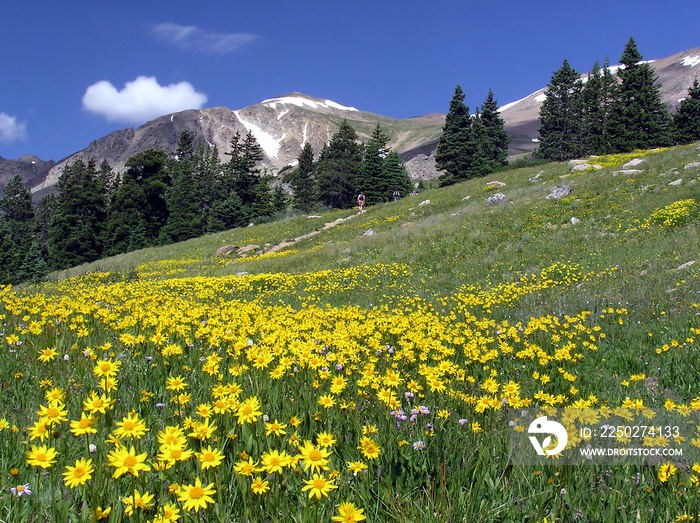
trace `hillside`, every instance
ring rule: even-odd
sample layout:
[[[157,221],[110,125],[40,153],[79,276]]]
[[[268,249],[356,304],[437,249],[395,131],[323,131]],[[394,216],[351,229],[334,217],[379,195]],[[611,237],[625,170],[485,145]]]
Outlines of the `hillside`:
[[[153,495],[154,511],[193,511],[190,492],[197,487],[213,494],[196,510],[229,521],[284,519],[304,521],[366,515],[370,521],[678,521],[700,510],[694,496],[700,416],[699,311],[700,143],[685,147],[595,158],[601,169],[575,172],[567,162],[510,171],[357,211],[339,211],[227,231],[164,247],[133,252],[56,274],[45,285],[0,291],[0,309],[10,350],[0,353],[0,381],[4,383],[0,430],[17,425],[3,436],[7,463],[19,464],[17,481],[45,491],[61,484],[54,474],[32,474],[50,451],[25,440],[45,433],[44,411],[59,427],[70,419],[73,435],[62,438],[56,426],[47,440],[61,471],[92,442],[105,468],[77,462],[83,473],[66,471],[66,482],[85,476],[101,488],[76,490],[69,496],[13,504],[22,514],[87,513],[90,506],[111,507],[119,518],[137,480],[140,496]],[[540,462],[523,434],[532,418],[545,415],[565,423],[566,446],[559,458]],[[683,456],[624,460],[576,457],[589,446],[607,448],[653,447],[683,450]],[[582,427],[665,425],[648,438],[582,439]],[[118,479],[132,442],[139,445],[134,480]]]

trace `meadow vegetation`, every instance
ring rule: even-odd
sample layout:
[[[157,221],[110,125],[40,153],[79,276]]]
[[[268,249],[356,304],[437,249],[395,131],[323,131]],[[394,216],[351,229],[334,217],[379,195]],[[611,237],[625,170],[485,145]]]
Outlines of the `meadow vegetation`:
[[[226,231],[162,247],[132,252],[56,273],[43,285],[4,288],[0,293],[0,315],[4,325],[0,363],[0,519],[7,521],[512,521],[680,521],[700,518],[700,464],[525,466],[508,460],[507,432],[512,410],[562,408],[656,409],[679,413],[700,411],[700,284],[696,261],[700,258],[698,168],[683,168],[700,157],[697,144],[669,149],[639,152],[646,161],[642,175],[613,175],[627,158],[597,157],[601,170],[572,174],[567,163],[538,165],[497,173],[366,209],[329,212],[316,220],[300,215],[282,221]],[[275,253],[214,256],[221,245],[275,244],[320,231]],[[486,182],[501,180],[508,203],[486,207]],[[545,198],[556,186],[571,185],[571,196],[558,200]],[[324,223],[350,218],[324,231]]]

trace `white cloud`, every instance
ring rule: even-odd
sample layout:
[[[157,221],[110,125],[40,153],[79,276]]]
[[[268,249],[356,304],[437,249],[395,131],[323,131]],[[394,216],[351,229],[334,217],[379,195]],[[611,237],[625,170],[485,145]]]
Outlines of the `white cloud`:
[[[165,114],[191,109],[200,109],[208,99],[206,95],[196,91],[192,85],[187,82],[182,82],[165,86],[159,85],[155,77],[148,77],[140,76],[131,82],[127,82],[120,92],[109,81],[100,81],[88,87],[82,99],[83,108],[89,111],[106,117],[108,121],[117,121],[135,123],[143,122]]]
[[[196,26],[185,26],[172,23],[163,23],[153,26],[151,32],[154,37],[178,47],[193,51],[219,55],[230,52],[257,39],[256,35],[245,33],[221,33],[203,30]]]
[[[26,122],[18,122],[16,117],[11,116],[4,113],[0,113],[0,142],[8,144],[20,141],[27,140],[28,137],[26,131]]]

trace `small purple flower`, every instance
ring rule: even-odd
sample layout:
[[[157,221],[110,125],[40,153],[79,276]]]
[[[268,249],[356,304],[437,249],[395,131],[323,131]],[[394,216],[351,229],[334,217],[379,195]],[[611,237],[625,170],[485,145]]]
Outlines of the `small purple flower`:
[[[404,394],[407,399],[413,398],[415,396],[414,393],[410,392],[405,392]]]
[[[425,447],[425,442],[421,440],[414,442],[413,445],[414,450],[423,450]]]
[[[468,422],[468,420],[463,418],[458,420],[458,423],[463,426],[467,424]]]
[[[15,487],[11,487],[10,489],[11,493],[19,497],[32,494],[32,492],[29,484],[26,484],[22,485],[18,485]]]
[[[158,408],[163,408],[165,407],[165,403],[157,403],[155,406]]]
[[[336,364],[335,367],[337,371],[338,369],[338,371],[343,369],[343,365],[341,364]]]

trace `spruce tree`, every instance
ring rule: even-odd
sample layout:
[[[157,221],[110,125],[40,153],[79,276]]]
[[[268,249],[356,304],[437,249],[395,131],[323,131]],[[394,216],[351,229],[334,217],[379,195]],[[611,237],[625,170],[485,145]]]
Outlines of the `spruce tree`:
[[[617,80],[610,70],[607,58],[603,68],[596,61],[581,92],[583,109],[582,134],[584,151],[585,155],[601,155],[614,152],[612,129],[612,116],[618,85]]]
[[[161,243],[172,243],[182,241],[199,236],[205,232],[205,224],[200,206],[197,201],[195,188],[191,168],[194,163],[180,160],[178,155],[178,160],[173,161],[171,168],[171,176],[172,184],[169,189],[167,202],[168,208],[168,217],[167,222],[161,230]]]
[[[3,274],[6,283],[18,283],[28,277],[21,270],[25,259],[32,245],[34,212],[30,192],[24,185],[20,176],[16,175],[8,183],[4,190],[4,194],[0,201],[0,210],[3,216],[2,228],[3,232],[2,248],[4,249],[4,256],[0,257],[0,270]]]
[[[645,149],[671,144],[670,132],[671,118],[661,98],[659,85],[654,71],[650,64],[642,63],[642,57],[633,38],[630,38],[620,59],[622,66],[617,73],[621,83],[615,105],[613,130],[615,151],[620,152],[627,152],[637,149]]]
[[[59,179],[58,186],[59,192],[58,207],[52,219],[49,231],[49,256],[52,269],[63,269],[99,259],[103,252],[103,230],[106,213],[105,188],[100,179],[94,160],[91,160],[86,164],[80,160],[76,160],[64,169]]]
[[[384,162],[388,152],[386,147],[389,137],[382,131],[379,122],[376,127],[367,143],[364,146],[361,166],[357,178],[357,190],[365,195],[366,203],[369,205],[380,202],[388,201],[391,195],[389,184],[384,175]]]
[[[209,223],[209,230],[215,232],[227,230],[248,225],[249,221],[249,213],[244,207],[242,201],[235,192],[231,192],[226,199],[220,202],[216,202],[211,213]]]
[[[317,184],[314,175],[315,166],[313,149],[310,143],[306,141],[298,158],[298,165],[292,172],[289,182],[294,190],[293,201],[293,207],[304,212],[309,212],[317,204]]]
[[[145,198],[145,204],[140,210],[146,231],[146,246],[158,245],[161,228],[167,223],[168,215],[168,207],[166,199],[166,195],[171,184],[170,171],[166,168],[168,161],[166,153],[157,149],[149,149],[129,158],[126,163],[127,170],[124,175],[124,185],[135,184],[141,189]]]
[[[321,153],[318,166],[318,176],[319,198],[322,203],[332,208],[349,208],[353,206],[357,188],[356,183],[356,176],[361,166],[362,154],[356,131],[344,120],[330,142]]]
[[[231,151],[224,154],[230,156],[230,160],[223,165],[223,198],[227,200],[232,191],[239,197],[250,220],[254,213],[257,218],[269,212],[270,206],[259,187],[262,182],[269,191],[268,183],[262,180],[257,164],[263,159],[263,152],[252,133],[248,132],[244,139],[238,131],[230,141]],[[256,202],[257,197],[263,197],[264,202]],[[255,205],[255,213],[252,212]]]
[[[390,151],[383,163],[382,170],[382,177],[386,184],[387,188],[386,192],[387,196],[387,200],[393,195],[394,191],[398,191],[402,197],[411,193],[411,184],[410,179],[402,161],[396,151]]]
[[[133,177],[126,177],[111,195],[109,203],[105,227],[104,251],[106,255],[111,256],[146,246],[147,242],[145,227],[144,212],[146,205],[146,196],[142,187]],[[132,241],[132,236],[139,234],[138,238]]]
[[[673,117],[675,137],[675,142],[681,144],[687,144],[695,141],[700,140],[700,84],[697,77],[696,77],[692,86],[689,88],[688,95],[680,104]]]
[[[481,108],[481,112],[478,121],[480,125],[480,132],[479,143],[481,152],[484,159],[488,165],[490,170],[494,170],[507,164],[508,150],[510,138],[505,129],[505,121],[499,116],[498,105],[490,88],[487,97]]]
[[[437,169],[446,171],[440,178],[440,186],[447,186],[468,179],[484,175],[489,170],[483,158],[468,107],[464,105],[465,96],[460,85],[457,85],[451,102],[435,156]]]
[[[546,98],[542,104],[540,111],[539,147],[535,152],[536,157],[552,161],[561,161],[581,157],[584,153],[584,148],[582,130],[582,121],[583,111],[581,95],[582,86],[579,73],[575,71],[565,58],[561,68],[554,73],[544,93]]]

